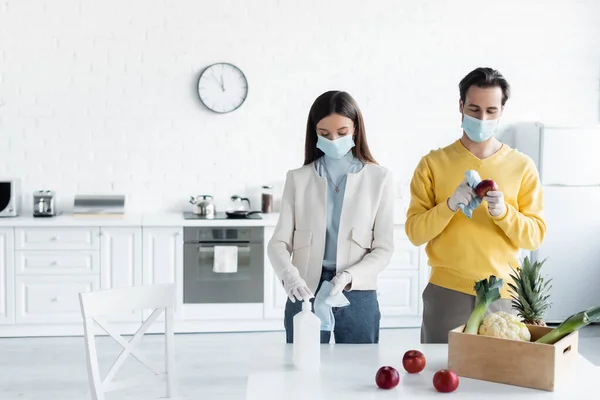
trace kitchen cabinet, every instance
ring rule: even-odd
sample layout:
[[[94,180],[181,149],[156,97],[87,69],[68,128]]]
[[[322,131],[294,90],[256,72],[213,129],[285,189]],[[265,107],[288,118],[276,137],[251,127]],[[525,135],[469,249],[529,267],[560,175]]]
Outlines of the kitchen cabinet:
[[[16,324],[38,324],[81,323],[81,314],[78,293],[99,290],[99,276],[83,274],[70,276],[56,275],[29,275],[16,277]]]
[[[419,277],[418,270],[387,270],[380,273],[378,280],[378,299],[382,318],[389,317],[416,316],[419,311]]]
[[[15,271],[14,275],[15,287],[15,324],[51,324],[55,325],[81,322],[78,293],[100,289],[100,252],[99,243],[100,229],[96,227],[71,227],[55,226],[33,227],[15,227],[14,254]]]
[[[104,289],[126,287],[141,285],[142,281],[142,228],[116,227],[109,227],[101,229],[100,249],[101,269],[100,273],[101,279],[101,288]]]
[[[402,225],[397,225],[394,229],[394,253],[388,265],[385,270],[412,270],[419,269],[419,248],[414,246],[409,240],[405,232],[405,227]]]
[[[95,227],[24,227],[22,228],[16,228],[15,250],[53,250],[57,249],[66,250],[98,250],[99,228]]]
[[[264,279],[264,286],[265,290],[264,299],[264,319],[283,319],[286,300],[287,300],[287,295],[280,280],[279,280],[274,271],[267,254],[267,245],[274,232],[274,227],[265,227],[264,234],[264,258],[265,262]]]
[[[14,239],[13,228],[6,228],[0,227],[0,324],[14,324],[14,260]]]
[[[15,273],[18,275],[42,275],[46,274],[51,275],[90,274],[98,275],[100,271],[100,257],[98,250],[79,250],[73,251],[57,250],[49,251],[15,251]]]
[[[78,294],[87,291],[163,283],[176,283],[177,288],[175,310],[176,332],[218,332],[282,330],[287,296],[268,259],[267,245],[275,230],[276,215],[267,215],[262,219],[235,223],[264,228],[264,261],[263,300],[247,304],[183,304],[184,243],[183,232],[185,226],[232,226],[230,221],[186,221],[179,215],[173,217],[156,215],[146,220],[132,218],[120,220],[78,220],[65,216],[48,219],[29,219],[22,217],[0,221],[0,337],[80,335],[82,328]],[[381,327],[419,327],[422,310],[421,294],[427,282],[429,271],[423,247],[414,247],[406,236],[403,225],[397,223],[394,234],[395,251],[388,266],[378,277],[378,294],[382,318]],[[132,334],[150,314],[151,310],[137,311],[124,309],[121,315],[106,316],[113,328],[122,334]]]
[[[142,274],[143,280],[143,284],[164,283],[177,283],[177,287],[175,311],[175,319],[181,319],[183,315],[183,227],[143,227],[143,270]],[[150,311],[144,311],[144,319],[150,315]],[[159,320],[164,320],[164,315],[160,316]]]
[[[135,227],[102,227],[100,233],[100,256],[101,264],[100,275],[101,289],[107,289],[128,287],[142,285],[142,229]],[[126,321],[140,321],[142,316],[141,311],[123,310],[122,314],[109,316],[107,320],[111,322]]]

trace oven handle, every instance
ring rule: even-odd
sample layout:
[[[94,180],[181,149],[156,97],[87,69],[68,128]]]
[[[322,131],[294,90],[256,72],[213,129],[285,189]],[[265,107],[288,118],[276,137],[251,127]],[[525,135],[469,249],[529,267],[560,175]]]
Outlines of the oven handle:
[[[214,247],[219,245],[198,245],[198,252],[205,253],[214,253]],[[227,244],[224,246],[234,246],[238,247],[238,252],[249,252],[250,250],[250,245],[241,245],[243,246],[237,245],[231,245]]]

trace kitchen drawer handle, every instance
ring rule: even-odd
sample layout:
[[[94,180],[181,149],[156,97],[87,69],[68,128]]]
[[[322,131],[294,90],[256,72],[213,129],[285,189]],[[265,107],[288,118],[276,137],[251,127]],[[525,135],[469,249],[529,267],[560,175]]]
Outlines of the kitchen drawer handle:
[[[60,264],[60,262],[59,261],[55,261],[51,264],[55,266],[61,265]]]
[[[59,236],[55,236],[50,240],[55,241],[57,241],[61,238]]]
[[[53,302],[58,302],[60,301],[60,297],[57,296],[53,298],[52,301]]]

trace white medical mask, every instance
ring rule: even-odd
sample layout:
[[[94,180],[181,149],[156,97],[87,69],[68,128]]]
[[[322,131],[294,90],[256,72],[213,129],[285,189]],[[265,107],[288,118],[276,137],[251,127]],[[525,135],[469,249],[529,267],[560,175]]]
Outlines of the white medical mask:
[[[317,148],[321,150],[328,156],[334,159],[340,159],[346,155],[355,145],[351,133],[332,141],[318,134]]]
[[[496,131],[498,125],[499,119],[489,120],[480,120],[476,118],[470,116],[466,114],[463,114],[462,128],[465,132],[469,138],[471,140],[478,143],[484,142],[494,135]]]

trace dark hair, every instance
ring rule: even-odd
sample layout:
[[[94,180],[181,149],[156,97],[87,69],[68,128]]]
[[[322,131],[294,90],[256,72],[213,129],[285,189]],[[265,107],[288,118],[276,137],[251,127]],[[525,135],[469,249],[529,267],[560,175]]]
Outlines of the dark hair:
[[[365,163],[377,163],[371,154],[367,142],[363,117],[358,105],[351,95],[346,92],[340,91],[329,91],[319,96],[314,102],[310,110],[307,122],[306,130],[305,149],[305,156],[304,165],[310,164],[323,155],[323,152],[317,148],[317,132],[316,127],[318,122],[327,117],[333,114],[338,114],[352,120],[354,124],[354,139],[355,145],[351,151],[356,158]]]
[[[459,83],[460,97],[464,105],[467,92],[470,87],[474,85],[481,88],[494,87],[500,87],[502,91],[502,105],[504,106],[510,95],[510,85],[500,72],[488,67],[479,67],[467,74]]]

